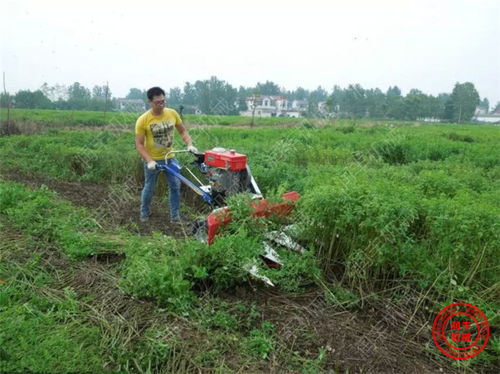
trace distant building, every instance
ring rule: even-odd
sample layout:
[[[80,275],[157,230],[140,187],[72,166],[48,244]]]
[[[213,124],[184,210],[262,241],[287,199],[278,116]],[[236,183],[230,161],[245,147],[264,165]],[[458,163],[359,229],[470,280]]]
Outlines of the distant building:
[[[474,116],[473,119],[475,121],[489,123],[500,123],[500,114],[491,114],[490,112],[490,114]]]
[[[500,109],[498,109],[489,113],[487,112],[486,108],[481,107],[477,107],[475,113],[473,118],[472,118],[474,121],[488,123],[500,123]]]
[[[328,112],[328,105],[327,101],[322,101],[318,103],[318,111],[322,114],[327,114]]]
[[[246,101],[247,111],[241,111],[239,115],[250,117],[253,115],[256,117],[300,117],[300,112],[307,110],[307,101],[300,101],[295,100],[291,103],[285,96],[255,95],[246,98],[245,103]]]
[[[139,112],[144,111],[147,109],[144,101],[140,99],[127,99],[121,98],[123,99],[117,99],[117,109],[118,111],[129,112]]]
[[[297,111],[290,110],[288,111],[282,115],[282,117],[286,117],[297,118],[301,117],[301,113]]]
[[[181,105],[177,107],[175,106],[169,107],[176,110],[180,115],[181,113],[181,107],[182,105],[182,114],[193,114],[200,115],[203,113],[202,112],[197,106],[193,105],[185,104],[183,104]]]
[[[292,103],[291,107],[295,110],[300,112],[302,111],[306,111],[308,108],[308,101],[306,100],[293,100]]]
[[[436,123],[441,122],[441,119],[434,117],[419,117],[415,119],[418,121],[427,122]]]
[[[488,113],[487,109],[483,107],[477,107],[475,111],[475,116],[487,115]]]

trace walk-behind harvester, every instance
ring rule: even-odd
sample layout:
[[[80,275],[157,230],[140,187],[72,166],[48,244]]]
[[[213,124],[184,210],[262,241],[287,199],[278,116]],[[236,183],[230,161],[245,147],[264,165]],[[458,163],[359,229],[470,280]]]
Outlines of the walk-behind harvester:
[[[214,148],[203,152],[192,153],[195,158],[193,163],[206,179],[208,183],[204,183],[187,167],[183,167],[187,172],[199,185],[181,174],[181,167],[174,165],[156,165],[157,169],[173,175],[202,198],[212,209],[207,218],[195,221],[192,230],[193,235],[199,240],[209,244],[213,243],[218,233],[231,222],[231,213],[226,203],[226,199],[234,194],[247,193],[251,198],[251,216],[264,218],[272,215],[284,217],[289,215],[300,196],[297,192],[289,192],[282,194],[282,202],[272,203],[264,198],[251,172],[246,155],[222,148]],[[282,231],[272,231],[265,234],[265,239],[262,244],[262,259],[269,267],[280,267],[282,262],[274,248],[278,246],[302,253],[305,249],[293,240],[287,233],[293,230],[293,225],[285,226]],[[258,273],[258,267],[254,264],[248,264],[247,269],[252,276],[261,280],[270,285],[274,285],[268,278]],[[166,159],[176,153],[185,153],[190,151],[184,150],[168,152]]]

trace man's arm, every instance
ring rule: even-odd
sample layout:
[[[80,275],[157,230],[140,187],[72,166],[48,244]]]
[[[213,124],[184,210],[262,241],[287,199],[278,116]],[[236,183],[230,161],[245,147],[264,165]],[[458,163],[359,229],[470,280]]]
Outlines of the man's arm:
[[[181,124],[177,124],[176,127],[178,132],[181,136],[185,144],[189,147],[189,146],[193,146],[192,140],[189,135],[187,131],[183,125]]]
[[[151,157],[147,152],[144,146],[145,135],[141,134],[136,134],[135,138],[135,142],[136,148],[139,153],[143,159],[147,162],[154,161]]]

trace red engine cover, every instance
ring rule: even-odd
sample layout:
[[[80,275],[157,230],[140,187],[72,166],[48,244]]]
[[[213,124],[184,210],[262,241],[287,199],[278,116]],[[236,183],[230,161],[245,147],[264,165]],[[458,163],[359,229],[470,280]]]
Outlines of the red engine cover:
[[[233,151],[227,150],[223,151],[209,150],[205,152],[204,160],[205,164],[210,166],[233,171],[238,171],[246,169],[246,162],[247,158],[246,155],[237,153]]]
[[[252,214],[253,217],[267,217],[273,214],[280,216],[288,216],[294,208],[296,203],[300,197],[299,193],[293,191],[282,194],[282,201],[277,203],[271,203],[266,199],[264,199],[250,203],[253,209]],[[228,225],[231,221],[232,217],[229,208],[225,207],[223,208],[219,208],[208,215],[207,223],[208,227],[208,243],[209,245],[213,244],[216,235],[221,227]]]

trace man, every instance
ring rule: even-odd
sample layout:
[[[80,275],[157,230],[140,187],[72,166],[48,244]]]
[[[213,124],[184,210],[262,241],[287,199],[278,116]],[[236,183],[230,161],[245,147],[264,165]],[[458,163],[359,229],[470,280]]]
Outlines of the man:
[[[159,87],[152,87],[147,92],[148,102],[152,108],[139,117],[136,123],[135,130],[135,141],[136,149],[144,160],[144,167],[145,183],[141,195],[140,222],[146,222],[151,214],[150,206],[156,183],[160,171],[156,170],[156,164],[165,164],[165,157],[168,152],[172,150],[174,126],[176,128],[190,152],[197,152],[188,133],[184,127],[178,113],[174,110],[165,107],[165,92]],[[166,174],[170,198],[169,202],[170,208],[170,216],[171,222],[181,222],[180,209],[180,181],[173,176]],[[176,159],[171,155],[167,161],[169,165],[174,164],[178,164]]]

